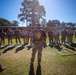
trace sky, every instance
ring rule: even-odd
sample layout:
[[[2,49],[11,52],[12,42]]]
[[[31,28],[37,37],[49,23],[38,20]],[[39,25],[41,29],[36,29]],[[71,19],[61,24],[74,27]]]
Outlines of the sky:
[[[55,20],[56,19],[60,21],[61,22],[69,22],[76,23],[76,0],[39,0],[40,5],[43,5],[45,9],[46,13],[46,17],[43,17],[47,20],[45,21],[51,20]],[[19,26],[24,26],[27,24],[19,21],[21,20],[18,19],[18,14],[22,13],[20,12],[20,8],[22,8],[21,2],[22,4],[23,0],[0,0],[0,17],[6,19],[10,21],[16,20],[20,23]]]

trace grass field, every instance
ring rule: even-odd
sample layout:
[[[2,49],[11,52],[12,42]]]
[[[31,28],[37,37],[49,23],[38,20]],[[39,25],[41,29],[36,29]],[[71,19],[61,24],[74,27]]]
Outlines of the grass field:
[[[0,51],[2,53],[0,59],[0,65],[1,63],[2,67],[5,67],[6,65],[6,69],[4,71],[0,72],[0,75],[76,75],[76,57],[75,53],[74,55],[71,55],[63,56],[58,53],[55,48],[53,48],[49,47],[49,46],[43,49],[42,54],[42,60],[40,68],[37,63],[37,53],[36,55],[35,62],[34,60],[34,65],[32,66],[30,66],[30,61],[32,52],[31,48],[30,50],[27,50],[26,46],[16,45],[18,46],[14,45],[11,45],[13,46],[6,46],[1,48]],[[62,51],[59,51],[63,53],[63,54],[68,53],[68,54],[72,52],[70,52],[62,49]],[[63,48],[67,48],[66,47],[62,45],[61,47]],[[75,46],[74,48],[76,49]]]

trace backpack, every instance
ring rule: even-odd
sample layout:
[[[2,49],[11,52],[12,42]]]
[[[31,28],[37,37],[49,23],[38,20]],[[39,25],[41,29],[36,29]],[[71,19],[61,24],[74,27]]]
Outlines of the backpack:
[[[37,40],[41,40],[42,38],[42,32],[41,31],[37,31],[36,34],[36,38]]]
[[[33,37],[35,41],[41,41],[42,39],[42,31],[40,30],[35,30],[33,33]]]

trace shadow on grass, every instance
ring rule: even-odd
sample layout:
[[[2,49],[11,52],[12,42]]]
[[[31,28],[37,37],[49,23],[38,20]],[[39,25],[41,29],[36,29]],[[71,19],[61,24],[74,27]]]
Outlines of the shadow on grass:
[[[52,45],[48,45],[52,48],[55,46],[51,44]]]
[[[41,65],[39,65],[37,66],[36,75],[42,75],[41,72]]]
[[[1,64],[0,67],[0,72],[4,71],[6,68],[7,67],[2,68]]]
[[[5,45],[5,46],[0,47],[0,49],[3,49],[7,47],[9,45]]]
[[[34,72],[34,65],[32,63],[30,66],[29,75],[35,75]]]
[[[11,50],[16,47],[16,45],[12,45],[14,46],[11,46],[5,49],[2,53],[6,53],[7,51]]]
[[[22,45],[16,49],[15,53],[18,53],[16,52],[20,51],[25,48],[25,44]]]
[[[35,75],[34,70],[34,65],[32,63],[30,66],[29,75]],[[36,75],[42,75],[41,72],[41,65],[39,65],[37,66]]]
[[[55,45],[54,48],[55,48],[59,51],[60,51],[64,48],[62,48],[58,45]]]
[[[71,47],[75,47],[76,49],[76,43],[74,43],[70,44]]]
[[[59,51],[61,51],[63,48],[60,47],[60,44],[57,44],[57,45],[54,43],[50,43],[49,45],[52,49],[54,47],[55,48]]]
[[[16,47],[16,45],[12,45],[14,46],[11,46],[5,49],[2,53],[6,53],[7,51],[11,50]]]
[[[54,48],[60,49],[61,44],[60,43],[56,44],[53,42],[54,43],[50,43],[49,45],[51,48],[56,47]]]
[[[75,51],[75,48],[72,47],[66,44],[64,46],[67,48],[72,50]]]

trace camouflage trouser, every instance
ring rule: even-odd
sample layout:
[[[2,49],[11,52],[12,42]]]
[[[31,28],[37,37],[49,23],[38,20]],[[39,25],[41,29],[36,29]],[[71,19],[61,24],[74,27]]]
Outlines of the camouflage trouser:
[[[51,36],[53,35],[49,36],[49,43],[53,42],[53,36]]]
[[[73,42],[72,39],[73,41],[73,36],[72,35],[68,35],[67,39],[68,41],[68,43],[72,43]]]
[[[2,43],[1,37],[0,40],[0,47]]]
[[[27,43],[28,45],[28,38],[25,34],[23,37],[24,44]]]
[[[12,45],[12,37],[10,36],[8,36],[8,44],[10,44],[11,43]]]
[[[37,50],[38,52],[38,57],[37,55],[38,59],[38,63],[42,62],[41,61],[42,53],[43,46],[42,42],[37,43],[39,42],[35,43],[34,43],[33,47],[32,52],[31,62],[34,62],[35,57]]]
[[[18,42],[18,40],[21,45],[21,42],[20,37],[16,36],[15,38],[16,42],[17,45]]]

